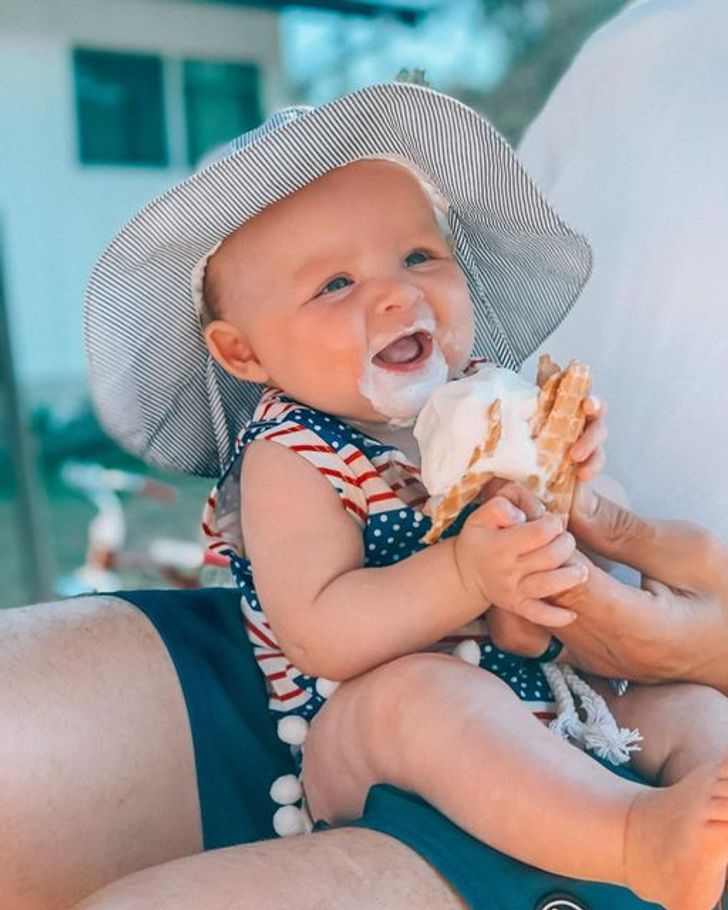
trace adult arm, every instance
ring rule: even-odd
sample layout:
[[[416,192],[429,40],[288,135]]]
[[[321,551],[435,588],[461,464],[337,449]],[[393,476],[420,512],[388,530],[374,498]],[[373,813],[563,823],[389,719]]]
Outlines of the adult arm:
[[[578,613],[578,620],[558,633],[566,645],[564,660],[601,675],[622,676],[646,683],[673,680],[693,681],[711,685],[728,695],[728,547],[708,531],[685,521],[649,521],[583,487],[576,501],[570,526],[580,543],[609,558],[628,565],[642,573],[642,588],[624,585],[581,557],[590,566],[586,581],[559,596],[558,602]]]

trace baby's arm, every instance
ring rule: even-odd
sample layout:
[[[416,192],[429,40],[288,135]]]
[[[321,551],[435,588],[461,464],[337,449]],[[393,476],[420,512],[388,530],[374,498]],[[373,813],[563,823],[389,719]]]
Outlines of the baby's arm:
[[[535,521],[504,527],[518,521],[517,511],[500,495],[475,511],[458,537],[444,540],[395,564],[379,568],[364,568],[362,533],[342,507],[338,494],[316,469],[297,454],[274,442],[256,441],[247,449],[242,468],[242,515],[243,531],[259,594],[277,638],[292,662],[305,672],[343,681],[395,657],[423,649],[481,614],[495,598],[511,598],[521,584],[525,588],[519,606],[543,624],[564,625],[574,615],[544,603],[539,599],[578,583],[580,567],[559,568],[568,557],[570,536],[562,534],[559,521],[549,514]]]

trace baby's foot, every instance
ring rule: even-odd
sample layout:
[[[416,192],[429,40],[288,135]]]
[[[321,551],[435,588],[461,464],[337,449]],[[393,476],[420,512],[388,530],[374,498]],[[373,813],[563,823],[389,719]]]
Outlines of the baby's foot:
[[[728,866],[728,754],[717,766],[713,763],[701,766],[671,787],[646,791],[637,796],[629,815],[625,840],[625,868],[626,884],[640,897],[657,903],[670,910],[713,910],[719,902],[726,886],[726,873]]]

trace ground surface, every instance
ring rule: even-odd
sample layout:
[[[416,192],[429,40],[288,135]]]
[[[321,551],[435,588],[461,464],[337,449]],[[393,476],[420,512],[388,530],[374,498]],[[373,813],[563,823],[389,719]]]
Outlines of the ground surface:
[[[149,541],[159,536],[185,539],[191,541],[199,539],[199,521],[203,503],[212,482],[204,479],[155,474],[175,486],[178,492],[177,500],[169,504],[136,497],[125,498],[129,549],[142,552]],[[47,515],[43,523],[48,532],[53,567],[52,574],[57,577],[66,575],[83,562],[88,525],[95,512],[94,507],[79,494],[65,487],[54,472],[45,479],[47,498]],[[32,596],[27,580],[28,571],[21,556],[22,543],[18,537],[18,523],[17,503],[12,491],[7,485],[0,485],[0,608],[26,604]],[[167,587],[167,583],[156,577],[136,572],[124,578],[124,587]]]

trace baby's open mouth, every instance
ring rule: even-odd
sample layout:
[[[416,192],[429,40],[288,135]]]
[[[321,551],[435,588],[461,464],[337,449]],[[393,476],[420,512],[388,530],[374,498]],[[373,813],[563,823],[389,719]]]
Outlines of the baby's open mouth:
[[[432,354],[433,341],[432,336],[427,331],[416,331],[416,332],[398,337],[377,353],[372,359],[372,363],[390,370],[403,371],[415,369],[425,361]]]

